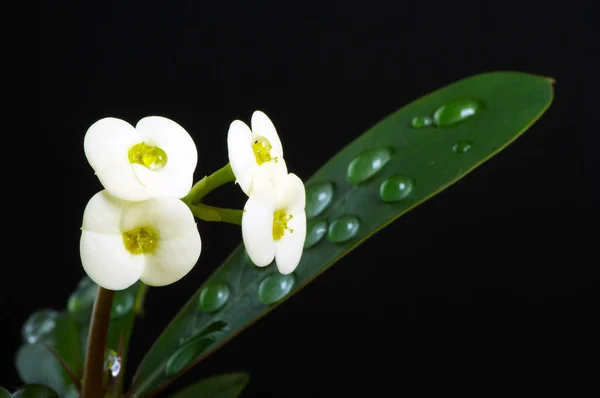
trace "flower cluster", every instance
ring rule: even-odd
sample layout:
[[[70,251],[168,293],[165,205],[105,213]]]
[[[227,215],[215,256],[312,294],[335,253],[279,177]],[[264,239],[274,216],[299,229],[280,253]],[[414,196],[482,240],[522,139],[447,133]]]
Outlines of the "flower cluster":
[[[151,286],[163,286],[173,283],[185,276],[198,261],[202,247],[201,240],[192,212],[179,198],[188,192],[193,182],[193,175],[197,162],[197,152],[193,139],[179,124],[162,117],[152,116],[141,119],[135,127],[122,120],[114,118],[105,118],[98,121],[89,128],[84,138],[84,148],[87,159],[105,189],[94,195],[86,206],[83,218],[80,251],[83,268],[94,282],[109,290],[123,290],[139,280]]]
[[[251,119],[251,128],[241,121],[237,120],[231,123],[228,134],[228,154],[231,167],[236,178],[236,182],[248,197],[244,210],[242,221],[242,234],[247,253],[256,266],[267,266],[275,259],[279,273],[290,274],[299,263],[306,235],[305,190],[303,182],[294,174],[288,172],[284,158],[282,145],[273,123],[262,111],[255,111]]]
[[[104,188],[90,199],[84,211],[80,244],[80,251],[83,268],[93,281],[108,290],[123,290],[139,280],[150,286],[164,286],[180,280],[194,267],[200,256],[202,243],[190,205],[182,200],[190,191],[198,158],[195,142],[182,126],[164,117],[152,116],[141,119],[135,127],[120,119],[104,118],[93,124],[85,135],[84,148],[87,159]],[[242,236],[248,255],[256,266],[266,266],[275,260],[279,271],[284,274],[291,273],[299,263],[306,235],[305,190],[303,183],[296,175],[288,172],[280,139],[272,122],[262,111],[257,111],[252,115],[251,128],[237,119],[231,124],[227,138],[229,162],[237,184],[248,197],[242,215]]]

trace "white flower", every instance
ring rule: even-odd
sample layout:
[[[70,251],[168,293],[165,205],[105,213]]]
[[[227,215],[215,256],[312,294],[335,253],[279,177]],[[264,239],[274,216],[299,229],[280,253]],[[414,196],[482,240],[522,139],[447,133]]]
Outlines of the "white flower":
[[[167,197],[156,197],[142,202],[129,202],[116,198],[104,190],[94,195],[87,204],[84,212],[80,245],[80,252],[83,268],[93,281],[104,288],[112,290],[122,290],[134,284],[138,279],[150,286],[163,286],[176,282],[187,274],[193,267],[199,258],[201,250],[201,239],[193,215],[187,206],[179,199]]]
[[[270,177],[275,173],[266,171],[255,174],[253,191],[245,205],[242,220],[242,234],[245,247],[249,257],[256,266],[265,266],[269,264],[275,259],[279,273],[286,274],[293,272],[300,260],[306,236],[305,187],[301,180],[294,174],[288,174],[277,177],[275,181]]]
[[[251,121],[252,130],[243,122],[239,120],[233,121],[230,126],[227,139],[229,161],[237,182],[242,190],[246,195],[250,196],[252,188],[254,177],[258,169],[270,164],[275,164],[287,174],[287,168],[283,156],[283,151],[281,142],[274,126],[270,119],[262,111],[255,111],[252,116]]]
[[[84,148],[87,159],[103,186],[112,195],[125,200],[138,201],[161,195],[179,198],[184,197],[189,191],[193,182],[193,173],[197,164],[197,151],[193,139],[179,124],[164,117],[150,116],[140,120],[135,127],[120,119],[109,117],[95,122],[88,130],[84,139]]]

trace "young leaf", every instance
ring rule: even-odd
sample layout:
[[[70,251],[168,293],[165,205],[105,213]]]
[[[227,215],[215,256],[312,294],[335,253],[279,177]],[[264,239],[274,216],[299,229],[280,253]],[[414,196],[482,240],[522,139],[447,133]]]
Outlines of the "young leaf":
[[[59,394],[55,391],[49,387],[41,384],[30,384],[23,386],[13,393],[12,397],[15,398],[59,398]]]
[[[24,344],[18,349],[15,360],[17,370],[21,379],[26,383],[37,383],[49,386],[58,392],[61,396],[66,394],[72,384],[71,378],[60,361],[46,346],[50,346],[65,362],[73,372],[80,374],[83,366],[82,358],[78,343],[79,327],[73,318],[67,313],[61,313],[54,318],[55,326],[42,337],[32,344]]]
[[[0,398],[12,398],[12,394],[9,391],[2,387],[0,387]]]
[[[196,398],[200,397],[205,398],[237,398],[249,381],[250,377],[247,373],[241,372],[225,374],[215,376],[205,379],[178,392],[170,396],[170,398]]]
[[[163,332],[141,362],[134,378],[133,397],[159,391],[182,373],[264,315],[376,232],[400,216],[461,178],[512,142],[536,121],[550,105],[553,94],[552,79],[518,72],[496,72],[478,75],[459,81],[420,98],[390,115],[344,148],[315,173],[307,182],[307,201],[306,210],[309,221],[304,254],[296,270],[291,275],[280,275],[273,264],[263,268],[252,266],[242,246],[238,247],[190,299]],[[183,341],[216,321],[226,322],[228,329],[214,335],[214,343],[200,352],[176,375],[165,372],[170,358],[177,353]],[[207,289],[212,292],[208,305],[203,305]]]

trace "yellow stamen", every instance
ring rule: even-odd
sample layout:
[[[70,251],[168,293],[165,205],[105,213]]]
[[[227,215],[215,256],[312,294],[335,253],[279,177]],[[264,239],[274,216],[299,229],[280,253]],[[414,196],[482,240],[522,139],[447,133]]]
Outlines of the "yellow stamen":
[[[152,170],[161,170],[166,164],[168,159],[164,150],[156,146],[149,146],[143,142],[133,146],[129,151],[128,156],[130,163],[134,163],[142,165]]]
[[[278,210],[274,212],[273,221],[273,227],[272,229],[273,239],[277,241],[281,239],[285,232],[285,230],[289,230],[293,234],[293,229],[288,228],[287,223],[292,219],[293,215],[287,215],[284,210]]]
[[[130,253],[135,254],[152,253],[156,249],[158,241],[156,232],[149,228],[144,227],[140,228],[136,228],[123,233],[123,238],[125,247]]]
[[[262,136],[258,136],[253,142],[252,147],[255,157],[256,161],[259,166],[267,162],[273,161],[277,162],[277,158],[273,158],[270,153],[272,146],[268,140]]]

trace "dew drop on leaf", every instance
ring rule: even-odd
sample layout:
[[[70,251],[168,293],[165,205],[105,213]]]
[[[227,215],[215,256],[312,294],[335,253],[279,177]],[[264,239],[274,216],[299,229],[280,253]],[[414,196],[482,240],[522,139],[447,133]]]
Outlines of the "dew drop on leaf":
[[[340,243],[345,242],[353,238],[357,234],[360,227],[361,222],[356,216],[348,215],[343,215],[333,221],[329,227],[328,232],[328,238],[331,242],[336,243]]]
[[[274,273],[262,280],[258,288],[258,294],[260,302],[266,305],[273,304],[282,299],[290,292],[294,284],[294,278],[293,274],[284,275],[279,273]]]
[[[385,180],[380,186],[379,194],[381,199],[385,202],[396,202],[406,198],[412,191],[414,184],[413,180],[409,177],[404,175],[395,175]]]
[[[466,99],[458,99],[456,100],[448,101],[435,111],[433,119],[436,125],[441,127],[456,124],[474,116],[483,109],[483,104],[480,100]]]

